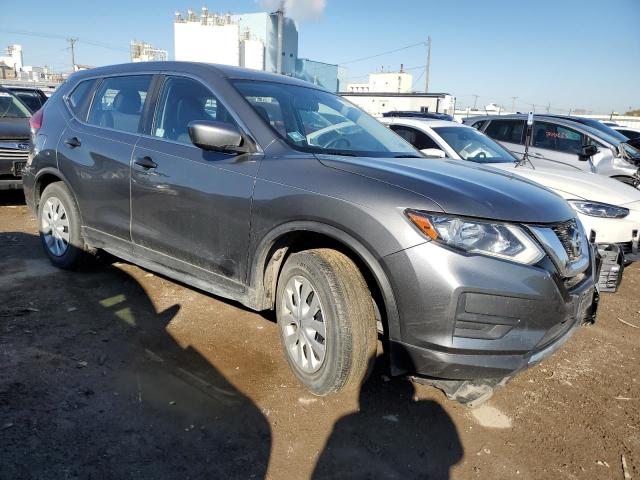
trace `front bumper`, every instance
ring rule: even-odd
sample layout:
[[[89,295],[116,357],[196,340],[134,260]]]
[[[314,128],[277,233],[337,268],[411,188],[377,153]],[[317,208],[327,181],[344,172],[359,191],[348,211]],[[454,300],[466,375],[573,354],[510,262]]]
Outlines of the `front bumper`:
[[[530,366],[549,356],[565,342],[580,324],[593,322],[597,305],[596,278],[596,256],[592,255],[589,267],[573,285],[568,285],[557,273],[553,264],[546,258],[533,267],[477,255],[466,255],[446,249],[433,242],[429,242],[385,257],[385,267],[393,281],[400,314],[399,338],[389,338],[393,374],[410,373],[433,378],[467,380],[505,377]]]

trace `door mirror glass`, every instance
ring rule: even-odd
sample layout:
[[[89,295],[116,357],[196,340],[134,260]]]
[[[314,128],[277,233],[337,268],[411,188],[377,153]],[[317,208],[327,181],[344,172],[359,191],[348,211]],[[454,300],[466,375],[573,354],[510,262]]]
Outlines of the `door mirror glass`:
[[[582,146],[581,151],[579,156],[581,161],[586,161],[598,152],[598,150],[597,146],[593,145],[586,145]]]
[[[443,150],[436,148],[425,148],[427,149],[422,149],[421,151],[426,157],[437,158],[445,158],[446,156],[445,152]]]
[[[205,150],[211,150],[227,152],[242,152],[246,150],[242,145],[243,138],[239,130],[232,124],[214,121],[200,120],[189,122],[188,126],[189,136],[193,144]]]

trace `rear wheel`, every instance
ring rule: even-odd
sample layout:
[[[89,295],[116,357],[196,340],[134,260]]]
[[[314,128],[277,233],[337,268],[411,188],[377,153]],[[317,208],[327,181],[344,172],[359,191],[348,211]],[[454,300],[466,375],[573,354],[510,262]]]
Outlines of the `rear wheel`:
[[[282,346],[287,360],[296,377],[314,394],[322,395],[358,387],[364,382],[374,363],[377,343],[376,319],[373,301],[364,279],[356,265],[345,254],[329,249],[314,249],[292,254],[287,260],[279,277],[276,301],[276,310]]]
[[[51,262],[60,268],[69,269],[77,267],[87,256],[85,243],[81,235],[81,222],[78,207],[68,187],[63,182],[57,182],[49,185],[43,191],[38,207],[38,216],[40,236],[43,247]]]

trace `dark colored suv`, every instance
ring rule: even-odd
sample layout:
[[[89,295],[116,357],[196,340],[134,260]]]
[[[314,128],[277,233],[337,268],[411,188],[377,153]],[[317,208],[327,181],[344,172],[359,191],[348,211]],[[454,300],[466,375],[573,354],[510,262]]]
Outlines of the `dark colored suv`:
[[[360,385],[374,363],[378,332],[382,333],[394,374],[411,373],[444,389],[454,399],[469,400],[489,393],[496,384],[553,353],[581,323],[593,320],[595,259],[581,225],[562,198],[527,181],[475,165],[426,159],[403,139],[339,96],[292,78],[243,69],[193,63],[163,62],[131,64],[93,69],[72,75],[32,120],[34,148],[24,178],[27,202],[37,215],[44,250],[55,265],[70,269],[99,249],[217,295],[233,299],[255,310],[275,309],[283,349],[293,372],[310,391],[321,395]]]
[[[0,190],[15,189],[22,189],[22,170],[26,164],[29,153],[30,131],[29,122],[31,113],[27,106],[12,93],[0,86]]]

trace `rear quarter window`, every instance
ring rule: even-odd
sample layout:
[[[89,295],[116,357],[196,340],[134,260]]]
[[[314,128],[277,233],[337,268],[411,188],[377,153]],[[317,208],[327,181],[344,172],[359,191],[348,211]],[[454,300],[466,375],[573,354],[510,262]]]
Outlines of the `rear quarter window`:
[[[79,83],[68,96],[68,105],[76,117],[85,122],[91,101],[91,95],[97,80],[95,79],[90,80],[86,80]]]

